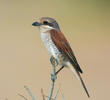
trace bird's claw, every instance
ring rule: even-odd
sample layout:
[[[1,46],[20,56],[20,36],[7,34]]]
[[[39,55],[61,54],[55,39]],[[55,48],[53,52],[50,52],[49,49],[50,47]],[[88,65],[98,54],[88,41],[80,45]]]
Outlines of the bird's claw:
[[[51,55],[50,60],[50,61],[52,65],[55,64],[53,65],[58,66],[58,61],[52,56]]]
[[[53,59],[54,59],[52,55],[50,58],[51,65],[52,63],[53,65]]]

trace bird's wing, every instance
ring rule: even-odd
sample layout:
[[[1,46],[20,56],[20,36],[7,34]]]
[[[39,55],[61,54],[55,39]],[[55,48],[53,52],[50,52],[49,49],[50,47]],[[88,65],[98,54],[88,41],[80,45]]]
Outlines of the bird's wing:
[[[71,48],[68,42],[63,34],[63,33],[60,32],[56,30],[52,29],[51,31],[50,29],[50,33],[52,40],[59,50],[61,52],[67,56],[71,63],[75,68],[78,72],[82,73],[82,71],[77,61]]]

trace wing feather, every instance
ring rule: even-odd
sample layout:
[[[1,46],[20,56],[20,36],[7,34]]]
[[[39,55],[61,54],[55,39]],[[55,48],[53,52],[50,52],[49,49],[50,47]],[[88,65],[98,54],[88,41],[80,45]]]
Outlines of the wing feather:
[[[51,30],[50,31],[52,40],[58,48],[60,51],[61,52],[67,56],[71,63],[76,69],[78,71],[81,73],[82,73],[82,71],[78,63],[72,50],[68,42],[63,34],[64,33],[62,33],[59,31],[53,29]]]

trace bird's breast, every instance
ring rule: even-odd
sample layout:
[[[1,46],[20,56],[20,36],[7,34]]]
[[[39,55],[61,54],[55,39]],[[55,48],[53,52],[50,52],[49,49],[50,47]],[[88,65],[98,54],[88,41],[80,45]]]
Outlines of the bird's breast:
[[[52,40],[50,34],[48,33],[41,33],[41,38],[46,48],[50,55],[54,57],[54,58],[58,60],[59,65],[66,65],[67,60],[68,61],[67,57],[63,56],[65,55],[61,53],[56,46]]]
[[[41,38],[47,50],[50,54],[51,55],[55,57],[60,54],[60,53],[56,46],[53,42],[49,33],[41,33]]]

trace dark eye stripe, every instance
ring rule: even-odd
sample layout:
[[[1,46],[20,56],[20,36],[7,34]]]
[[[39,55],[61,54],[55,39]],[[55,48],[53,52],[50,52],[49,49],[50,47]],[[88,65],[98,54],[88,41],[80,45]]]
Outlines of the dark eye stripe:
[[[46,25],[53,26],[53,24],[46,21],[45,22],[44,20],[43,25]]]
[[[49,23],[46,21],[43,22],[44,25],[48,25]]]

